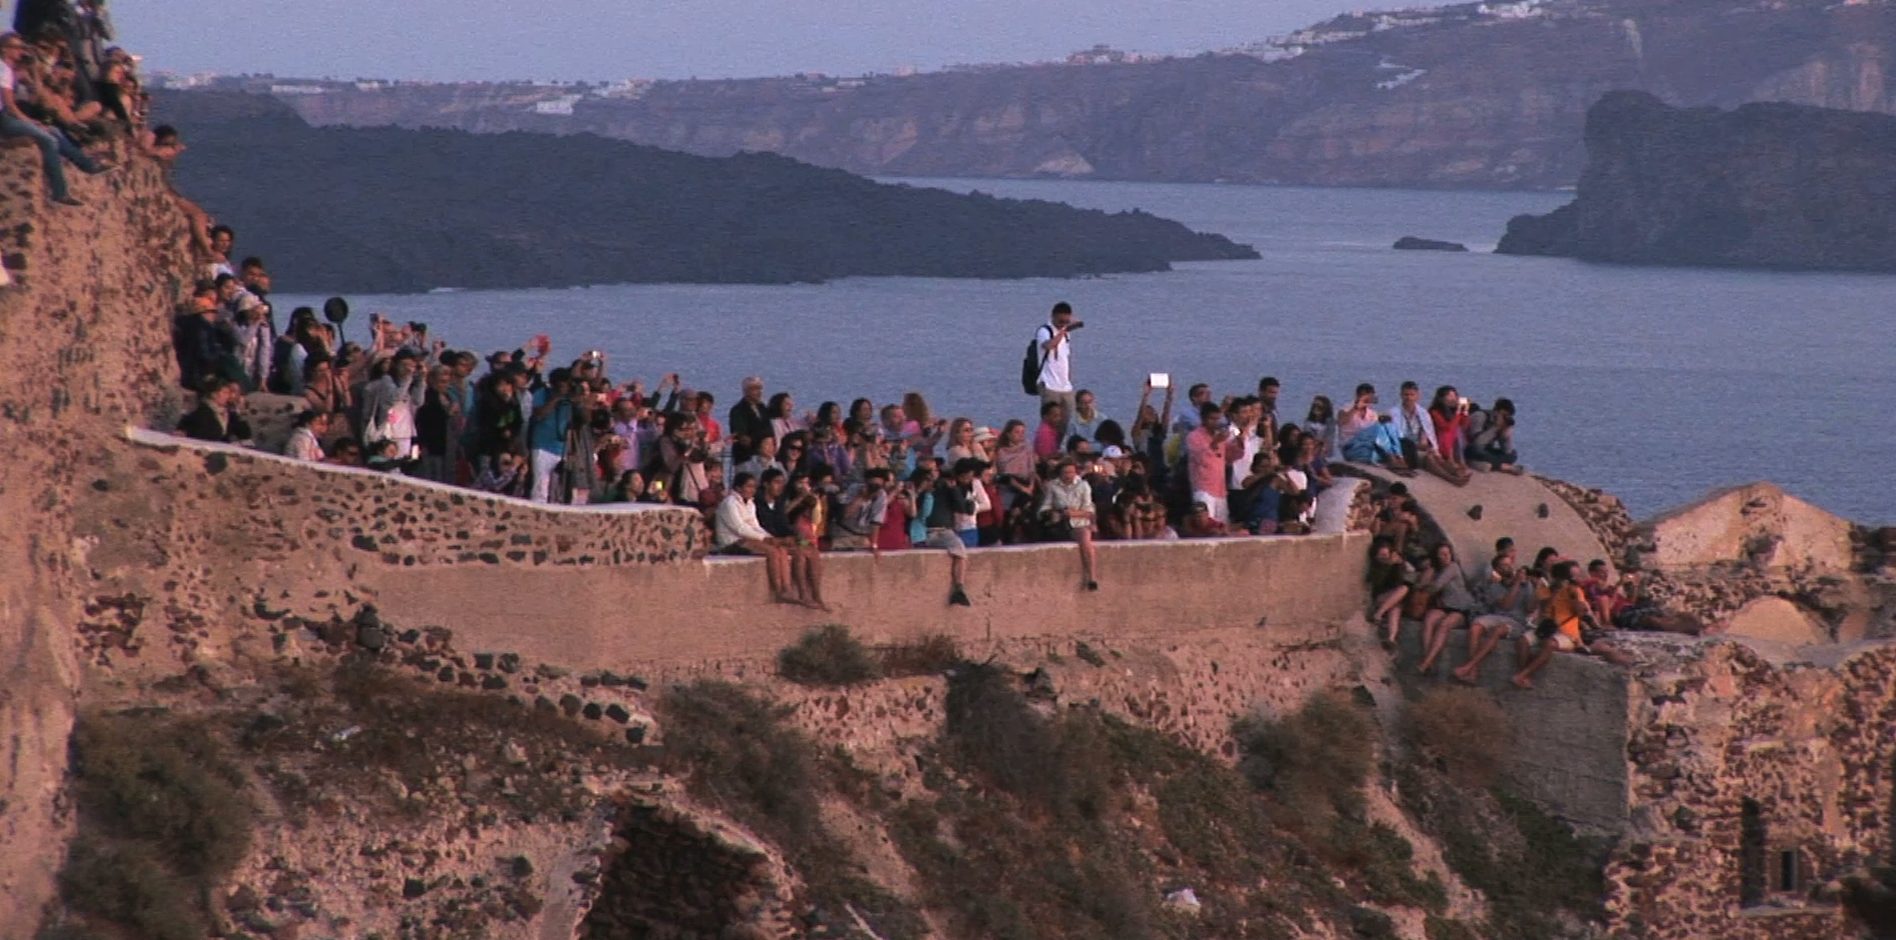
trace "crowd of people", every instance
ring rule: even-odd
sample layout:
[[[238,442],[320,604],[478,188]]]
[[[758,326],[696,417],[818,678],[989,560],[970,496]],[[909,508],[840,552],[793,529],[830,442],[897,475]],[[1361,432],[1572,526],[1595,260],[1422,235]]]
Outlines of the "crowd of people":
[[[1372,461],[1404,475],[1418,467],[1458,481],[1476,469],[1519,471],[1512,448],[1513,408],[1505,399],[1483,410],[1446,387],[1422,410],[1413,382],[1404,384],[1403,407],[1379,416],[1373,387],[1363,386],[1349,410],[1337,414],[1326,397],[1317,395],[1302,419],[1279,413],[1280,382],[1268,376],[1240,394],[1216,395],[1207,384],[1190,385],[1180,409],[1169,376],[1151,376],[1124,421],[1111,416],[1096,393],[1073,383],[1073,335],[1083,325],[1063,302],[1037,330],[1022,380],[1038,401],[1038,421],[1009,420],[996,427],[938,413],[919,391],[882,405],[863,397],[802,410],[790,392],[771,392],[761,376],[746,377],[730,407],[671,373],[652,386],[609,378],[606,357],[595,350],[556,365],[545,335],[482,359],[432,338],[427,326],[372,316],[367,344],[338,342],[347,304],[332,298],[322,318],[305,306],[289,312],[287,330],[276,331],[268,270],[257,257],[235,263],[236,232],[219,225],[208,229],[204,276],[174,329],[182,383],[201,396],[183,431],[216,440],[243,441],[242,395],[264,391],[302,399],[286,453],[300,459],[369,467],[536,501],[575,504],[632,502],[689,506],[703,512],[717,551],[762,556],[775,598],[821,608],[823,553],[937,548],[952,555],[950,603],[970,604],[963,580],[965,553],[982,547],[1063,541],[1077,543],[1081,590],[1098,589],[1095,542],[1308,533],[1318,497],[1335,482],[1329,465],[1374,438]]]
[[[1476,573],[1465,570],[1451,545],[1443,540],[1424,547],[1417,508],[1404,485],[1397,482],[1378,499],[1367,573],[1370,601],[1369,613],[1386,649],[1395,650],[1405,622],[1419,628],[1422,653],[1416,672],[1432,678],[1456,631],[1465,629],[1466,659],[1449,673],[1455,681],[1474,685],[1483,662],[1506,640],[1514,643],[1518,670],[1510,677],[1513,686],[1532,689],[1534,676],[1560,652],[1595,655],[1621,666],[1631,661],[1602,637],[1606,629],[1698,634],[1703,626],[1691,617],[1666,610],[1647,593],[1647,585],[1636,572],[1615,573],[1602,558],[1587,562],[1583,576],[1579,561],[1564,557],[1554,546],[1540,548],[1531,565],[1521,565],[1513,538],[1497,539],[1490,560]]]
[[[249,442],[244,396],[264,392],[301,399],[284,453],[296,459],[381,470],[538,502],[670,504],[701,511],[716,552],[759,557],[774,600],[825,610],[822,561],[827,553],[934,549],[950,555],[949,604],[972,605],[965,584],[967,555],[984,547],[1052,542],[1076,544],[1081,590],[1098,589],[1095,542],[1308,533],[1336,460],[1375,465],[1403,478],[1423,471],[1460,486],[1478,472],[1520,473],[1513,402],[1501,397],[1485,408],[1442,385],[1424,407],[1418,383],[1402,382],[1398,406],[1381,413],[1375,386],[1360,384],[1346,410],[1317,394],[1301,418],[1280,411],[1281,382],[1267,375],[1252,389],[1220,394],[1204,383],[1187,386],[1182,408],[1169,375],[1151,375],[1123,423],[1073,377],[1073,338],[1084,324],[1061,302],[1038,328],[1023,360],[1022,388],[1038,400],[1038,421],[1008,420],[996,427],[938,413],[919,391],[880,405],[866,397],[801,410],[791,394],[748,376],[728,409],[672,372],[655,384],[615,381],[598,350],[556,365],[547,335],[485,357],[450,349],[423,324],[371,316],[367,343],[341,342],[346,301],[293,309],[279,332],[267,267],[256,257],[236,258],[236,232],[207,220],[195,248],[206,259],[201,278],[173,326],[181,382],[199,401],[177,430],[204,441]],[[1404,483],[1396,481],[1378,496],[1369,566],[1370,616],[1392,650],[1405,622],[1421,630],[1421,673],[1431,676],[1457,630],[1466,630],[1467,659],[1451,675],[1473,683],[1483,662],[1505,641],[1515,644],[1522,689],[1559,651],[1625,658],[1599,636],[1603,627],[1697,632],[1698,624],[1661,610],[1631,573],[1615,579],[1601,560],[1586,569],[1549,547],[1524,567],[1506,538],[1481,572],[1470,576],[1447,543],[1434,544]],[[183,149],[173,130],[147,138],[147,151],[166,161]]]
[[[56,204],[81,205],[70,189],[65,170],[67,162],[89,176],[114,169],[102,155],[114,140],[139,134],[148,100],[139,83],[136,58],[117,47],[106,46],[113,33],[102,0],[23,0],[16,9],[14,30],[0,35],[0,139],[26,139],[38,147],[49,196]]]

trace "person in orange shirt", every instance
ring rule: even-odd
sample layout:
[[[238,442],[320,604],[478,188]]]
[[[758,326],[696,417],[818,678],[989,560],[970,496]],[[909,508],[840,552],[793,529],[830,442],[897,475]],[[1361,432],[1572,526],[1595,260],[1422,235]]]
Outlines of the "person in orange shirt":
[[[1542,609],[1544,617],[1539,626],[1540,646],[1534,656],[1510,679],[1517,688],[1533,689],[1532,676],[1548,664],[1556,652],[1582,652],[1598,655],[1617,665],[1629,665],[1630,658],[1606,643],[1589,639],[1589,634],[1600,630],[1585,593],[1577,582],[1578,562],[1562,561],[1553,566]]]

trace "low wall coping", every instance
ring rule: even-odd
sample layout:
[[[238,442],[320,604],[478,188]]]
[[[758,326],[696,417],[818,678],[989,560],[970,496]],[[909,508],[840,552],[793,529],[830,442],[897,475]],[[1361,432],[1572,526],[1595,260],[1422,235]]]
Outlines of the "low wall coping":
[[[186,450],[204,453],[221,453],[267,462],[275,462],[346,479],[366,479],[391,482],[436,492],[540,511],[588,515],[612,515],[695,510],[670,504],[618,503],[576,505],[541,503],[466,487],[448,485],[390,472],[304,461],[246,446],[203,441],[129,424],[125,431],[127,439],[140,446],[163,450]]]

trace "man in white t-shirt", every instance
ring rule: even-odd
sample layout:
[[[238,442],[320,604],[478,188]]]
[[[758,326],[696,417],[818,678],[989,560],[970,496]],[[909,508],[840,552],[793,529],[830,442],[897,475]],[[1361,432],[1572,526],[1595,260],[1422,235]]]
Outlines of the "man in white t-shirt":
[[[1074,413],[1076,404],[1071,371],[1071,331],[1079,328],[1084,324],[1075,320],[1071,305],[1064,301],[1054,304],[1048,323],[1039,327],[1035,335],[1042,359],[1038,382],[1039,394],[1042,402],[1057,401],[1063,405],[1066,417],[1059,428],[1060,440],[1064,442],[1069,432],[1067,422]]]
[[[64,172],[62,157],[90,175],[103,172],[104,168],[97,164],[65,135],[30,118],[21,110],[16,99],[16,77],[14,69],[28,53],[27,43],[16,33],[8,32],[0,35],[0,138],[27,137],[40,148],[44,172],[53,201],[65,205],[82,205],[70,193]]]

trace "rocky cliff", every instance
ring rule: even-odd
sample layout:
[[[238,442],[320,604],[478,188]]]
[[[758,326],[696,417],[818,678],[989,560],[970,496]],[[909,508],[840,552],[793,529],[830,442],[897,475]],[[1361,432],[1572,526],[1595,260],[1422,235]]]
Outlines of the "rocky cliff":
[[[273,260],[278,285],[299,290],[397,292],[438,288],[514,288],[650,282],[781,283],[876,275],[1003,278],[1054,277],[1168,270],[1172,261],[1254,258],[1253,249],[1139,211],[1108,213],[1052,203],[884,184],[766,153],[710,158],[592,137],[519,133],[479,135],[453,130],[313,128],[269,97],[191,93],[160,99],[159,118],[181,125],[191,148],[175,169],[179,187],[245,236],[245,251]]]
[[[1582,169],[1581,129],[1586,108],[1610,89],[1644,89],[1676,104],[1730,107],[1750,101],[1782,101],[1861,110],[1891,109],[1890,62],[1896,47],[1896,7],[1881,2],[1836,4],[1814,0],[1521,0],[1347,15],[1234,53],[1147,62],[1005,66],[902,77],[838,78],[811,76],[748,80],[635,83],[621,86],[405,85],[253,79],[235,83],[263,92],[275,88],[312,123],[592,133],[708,155],[765,150],[860,173],[919,176],[1048,176],[1129,180],[1274,182],[1325,185],[1544,188],[1572,185]]]
[[[1610,262],[1884,271],[1896,268],[1896,117],[1782,104],[1750,104],[1731,111],[1674,108],[1645,93],[1623,92],[1606,95],[1589,113],[1585,136],[1589,159],[1574,201],[1550,214],[1514,218],[1498,248],[1499,253],[1568,256]]]
[[[74,626],[84,618],[83,514],[100,492],[94,485],[114,459],[109,443],[124,427],[157,409],[173,382],[167,313],[187,269],[184,221],[158,168],[141,163],[72,184],[87,207],[51,206],[30,147],[0,149],[0,256],[13,283],[0,289],[0,445],[7,457],[0,482],[0,663],[0,724],[6,756],[0,771],[0,936],[25,936],[52,888],[57,856],[73,821],[63,794],[68,741],[81,695],[82,677],[74,643]]]

